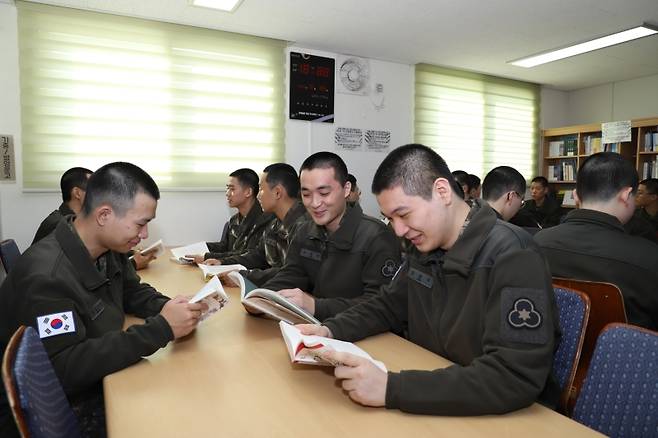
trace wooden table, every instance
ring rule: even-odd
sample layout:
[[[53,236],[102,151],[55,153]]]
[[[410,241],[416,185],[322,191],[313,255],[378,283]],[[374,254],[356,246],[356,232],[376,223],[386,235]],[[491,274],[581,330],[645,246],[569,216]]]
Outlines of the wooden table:
[[[408,436],[413,438],[451,436],[512,437],[598,436],[595,432],[538,404],[506,415],[473,417],[448,417],[413,415],[383,408],[367,408],[354,403],[345,395],[328,367],[292,365],[276,322],[247,315],[239,301],[238,290],[228,290],[231,300],[225,308],[201,324],[193,334],[170,344],[136,365],[106,377],[104,381],[108,432],[111,437],[204,437],[208,436],[241,437],[275,437]],[[386,364],[389,370],[412,369],[433,369],[449,365],[448,361],[397,336],[386,333],[362,341],[357,344]],[[169,295],[194,293],[203,285],[199,268],[178,265],[162,257],[141,273],[142,279]]]

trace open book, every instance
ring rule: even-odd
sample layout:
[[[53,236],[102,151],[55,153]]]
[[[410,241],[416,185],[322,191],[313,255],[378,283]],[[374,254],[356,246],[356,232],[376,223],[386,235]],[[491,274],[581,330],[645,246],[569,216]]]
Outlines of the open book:
[[[194,263],[192,259],[185,257],[187,255],[192,255],[205,254],[210,251],[207,246],[206,242],[198,242],[196,243],[171,249],[172,255],[171,260],[181,264],[192,264]]]
[[[213,277],[210,281],[203,286],[189,301],[191,303],[203,302],[208,306],[208,310],[202,313],[200,320],[201,322],[222,308],[228,303],[229,299],[228,295],[225,292],[221,283],[217,277]]]
[[[305,364],[334,366],[341,365],[338,363],[332,363],[319,356],[319,353],[330,350],[350,353],[369,360],[384,372],[388,371],[383,363],[375,360],[366,352],[352,343],[319,336],[304,335],[294,326],[283,321],[280,321],[279,325],[292,362]]]
[[[246,270],[244,266],[239,264],[219,265],[211,265],[199,264],[198,266],[201,270],[203,274],[205,280],[207,280],[218,275],[235,271]]]
[[[233,281],[240,286],[242,304],[250,313],[259,314],[265,314],[266,316],[276,320],[285,321],[292,324],[303,323],[320,324],[319,320],[305,310],[293,303],[276,292],[266,289],[256,287],[253,283],[237,272],[234,271],[227,274]]]
[[[161,239],[146,248],[139,251],[142,256],[147,256],[152,254],[156,257],[158,257],[165,253],[165,249]],[[129,257],[129,259],[133,259],[134,255]]]

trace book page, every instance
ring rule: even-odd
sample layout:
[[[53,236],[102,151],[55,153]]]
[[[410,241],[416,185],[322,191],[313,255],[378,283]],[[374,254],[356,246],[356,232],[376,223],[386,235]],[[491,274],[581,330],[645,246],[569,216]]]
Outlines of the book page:
[[[186,255],[190,255],[205,254],[209,252],[206,242],[198,242],[192,244],[171,249],[171,251],[173,258],[178,259]]]
[[[233,281],[239,285],[241,294],[240,294],[242,300],[246,294],[257,288],[255,284],[245,277],[239,273],[234,271],[229,273],[228,275]]]
[[[291,324],[306,324],[310,323],[314,324],[315,322],[308,320],[294,312],[273,302],[263,298],[257,297],[251,297],[247,300],[242,301],[242,303],[249,312],[253,314],[264,314],[265,316],[278,321],[284,321]]]
[[[146,248],[141,250],[140,253],[144,256],[152,254],[156,257],[158,257],[164,254],[165,250],[162,239],[161,239]]]
[[[221,274],[235,271],[246,270],[244,266],[239,264],[221,265],[211,265],[199,264],[198,266],[201,270],[205,279],[216,276]]]
[[[260,288],[259,289],[255,289],[245,295],[245,296],[242,300],[243,303],[248,302],[255,299],[259,299],[264,301],[271,302],[272,304],[285,309],[291,313],[296,315],[305,322],[313,324],[320,324],[319,320],[305,310],[276,292]]]
[[[341,364],[327,362],[318,354],[324,351],[334,351],[350,353],[369,360],[384,372],[388,371],[384,364],[380,361],[375,360],[366,352],[352,343],[324,337],[303,335],[296,327],[281,320],[279,324],[285,342],[289,352],[292,362],[316,365],[336,366]]]
[[[203,302],[208,306],[208,310],[202,313],[200,318],[200,322],[204,320],[223,308],[228,303],[229,298],[219,280],[217,277],[213,277],[210,281],[203,286],[189,301],[191,303]]]

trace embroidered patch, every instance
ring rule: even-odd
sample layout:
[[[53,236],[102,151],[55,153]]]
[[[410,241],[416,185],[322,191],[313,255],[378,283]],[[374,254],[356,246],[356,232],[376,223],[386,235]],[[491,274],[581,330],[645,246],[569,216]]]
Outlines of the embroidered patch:
[[[408,277],[413,280],[427,288],[432,288],[433,282],[433,278],[429,275],[414,268],[411,268],[408,273]]]
[[[313,251],[306,248],[301,248],[300,252],[300,256],[306,258],[317,261],[321,261],[322,257],[320,252]]]
[[[501,290],[500,313],[500,326],[501,338],[507,341],[535,344],[542,344],[548,342],[551,328],[550,319],[548,313],[548,301],[546,292],[542,289],[522,288],[510,288]]]
[[[541,322],[541,314],[535,310],[533,302],[526,298],[520,298],[514,302],[514,308],[508,313],[508,321],[512,326],[517,328],[526,327],[533,329],[538,327]]]
[[[395,262],[395,261],[391,259],[387,259],[384,264],[381,270],[381,272],[384,277],[388,277],[390,278],[394,276],[397,272],[399,268]]]
[[[45,338],[57,335],[75,332],[75,325],[73,315],[71,311],[66,312],[56,313],[37,317],[37,326],[40,338]]]

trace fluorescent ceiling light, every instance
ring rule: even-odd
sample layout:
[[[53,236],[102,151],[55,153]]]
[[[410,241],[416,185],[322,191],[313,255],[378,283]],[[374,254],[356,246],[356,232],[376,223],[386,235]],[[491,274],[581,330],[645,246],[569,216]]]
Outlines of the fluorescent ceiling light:
[[[592,51],[648,36],[658,33],[658,29],[646,24],[641,26],[574,45],[564,48],[558,49],[508,62],[514,65],[528,68]]]
[[[192,5],[202,7],[221,10],[223,11],[232,12],[238,7],[242,0],[191,0]]]

